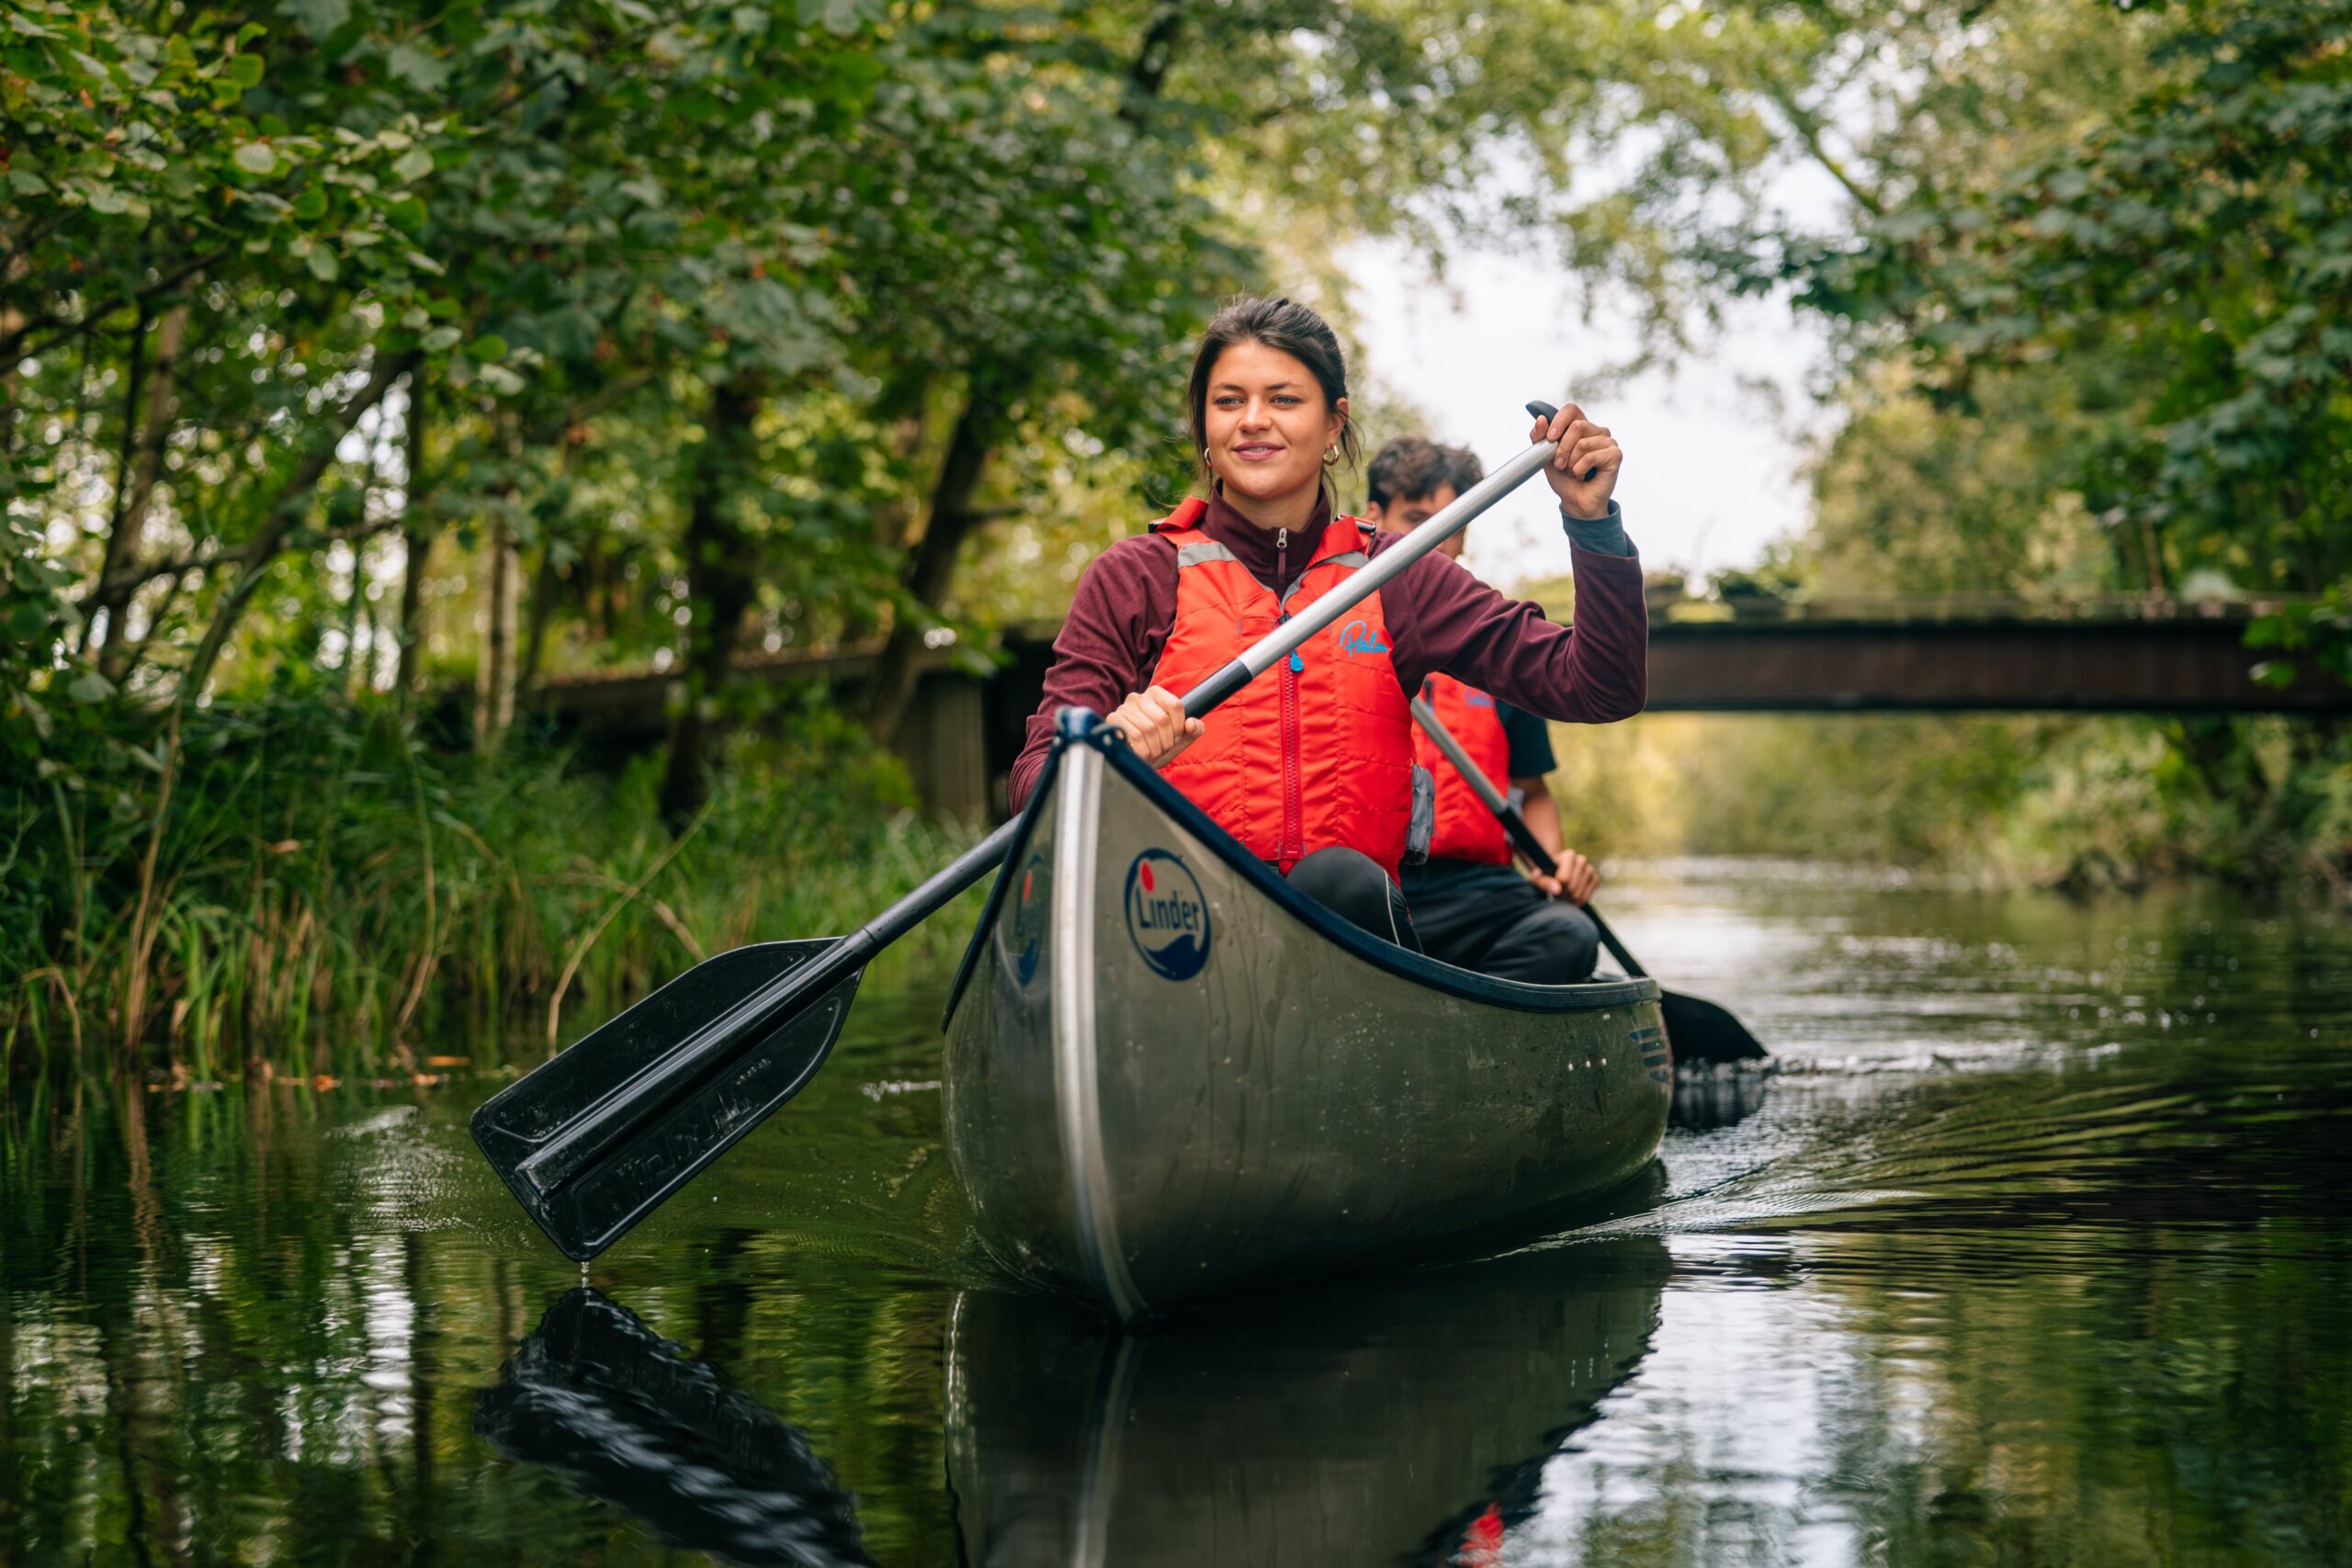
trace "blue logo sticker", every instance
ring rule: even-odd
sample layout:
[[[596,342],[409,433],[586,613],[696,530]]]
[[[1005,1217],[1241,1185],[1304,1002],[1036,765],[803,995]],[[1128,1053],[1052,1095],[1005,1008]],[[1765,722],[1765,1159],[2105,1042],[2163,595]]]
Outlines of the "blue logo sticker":
[[[1496,706],[1496,700],[1492,695],[1472,687],[1464,693],[1464,702],[1466,706],[1474,708],[1492,708]]]
[[[1205,898],[1195,877],[1177,854],[1153,848],[1136,857],[1125,881],[1125,903],[1126,922],[1134,945],[1148,966],[1166,979],[1180,981],[1194,977],[1206,964],[1211,943],[1210,919]]]
[[[1385,654],[1391,651],[1389,646],[1370,627],[1367,619],[1359,617],[1347,623],[1340,634],[1339,644],[1341,653],[1351,657],[1359,652],[1366,653]]]

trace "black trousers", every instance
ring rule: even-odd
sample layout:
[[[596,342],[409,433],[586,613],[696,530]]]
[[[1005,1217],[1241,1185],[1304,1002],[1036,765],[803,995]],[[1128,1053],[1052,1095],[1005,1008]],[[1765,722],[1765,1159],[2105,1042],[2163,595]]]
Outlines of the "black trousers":
[[[1381,939],[1418,953],[1423,950],[1402,894],[1379,864],[1359,851],[1333,845],[1309,853],[1294,865],[1286,880],[1293,888]]]
[[[1414,880],[1410,908],[1425,953],[1443,962],[1496,976],[1537,984],[1560,985],[1589,978],[1596,966],[1600,943],[1597,927],[1582,908],[1549,897],[1509,866],[1453,868],[1453,863],[1434,863]]]

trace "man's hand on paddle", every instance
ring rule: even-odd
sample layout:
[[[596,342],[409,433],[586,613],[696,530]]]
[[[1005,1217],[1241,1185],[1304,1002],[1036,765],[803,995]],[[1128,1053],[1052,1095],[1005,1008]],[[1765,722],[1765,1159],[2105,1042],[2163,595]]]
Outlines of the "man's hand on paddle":
[[[1202,719],[1185,716],[1182,699],[1157,684],[1143,694],[1131,694],[1106,717],[1107,724],[1122,732],[1137,756],[1155,768],[1164,767],[1204,733]]]
[[[1578,906],[1586,904],[1596,891],[1600,878],[1597,870],[1586,857],[1575,852],[1563,850],[1555,859],[1556,875],[1532,874],[1530,879],[1549,897],[1566,899]]]
[[[1561,504],[1572,517],[1589,519],[1605,517],[1623,456],[1608,429],[1590,421],[1577,405],[1571,403],[1561,408],[1548,422],[1538,419],[1532,428],[1530,441],[1548,439],[1559,444],[1559,455],[1544,469],[1544,476]]]

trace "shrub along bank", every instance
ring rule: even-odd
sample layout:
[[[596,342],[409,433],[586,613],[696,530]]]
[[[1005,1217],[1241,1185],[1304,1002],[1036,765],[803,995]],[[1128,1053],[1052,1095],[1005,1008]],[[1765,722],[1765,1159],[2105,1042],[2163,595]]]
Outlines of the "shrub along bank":
[[[573,1037],[701,958],[745,942],[840,932],[862,921],[953,853],[956,835],[919,819],[903,770],[829,710],[800,716],[787,742],[741,737],[729,744],[707,806],[674,838],[655,810],[662,758],[650,754],[615,777],[581,770],[565,753],[523,739],[490,758],[428,747],[393,705],[284,687],[254,700],[223,701],[186,713],[176,768],[162,778],[167,752],[112,704],[62,705],[36,767],[8,769],[0,784],[0,1052],[17,1069],[69,1056],[84,1064],[211,1079],[256,1071],[334,1076],[430,1071],[435,1057],[531,1056]],[[969,926],[949,912],[885,958],[885,971],[944,956]]]

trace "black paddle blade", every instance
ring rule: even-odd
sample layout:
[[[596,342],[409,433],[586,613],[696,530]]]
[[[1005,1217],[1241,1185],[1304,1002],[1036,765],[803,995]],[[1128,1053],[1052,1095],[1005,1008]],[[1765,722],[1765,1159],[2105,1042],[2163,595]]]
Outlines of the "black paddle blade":
[[[804,1435],[593,1289],[580,1289],[560,1300],[502,1370],[502,1382],[479,1396],[473,1428],[510,1458],[562,1472],[586,1494],[623,1507],[673,1543],[746,1564],[821,1565],[826,1568],[870,1565],[853,1501]]]
[[[597,1255],[791,1097],[818,1070],[840,1031],[863,970],[853,969],[828,984],[819,976],[809,996],[780,998],[755,1035],[704,1055],[700,1070],[684,1066],[689,1043],[765,987],[813,964],[838,945],[838,938],[759,944],[732,950],[699,964],[588,1034],[476,1109],[469,1124],[476,1142],[517,1201],[567,1257],[582,1263]],[[593,1120],[622,1129],[552,1176],[527,1162]]]
[[[1674,1059],[1678,1062],[1724,1063],[1762,1059],[1770,1053],[1735,1016],[1718,1004],[1690,995],[1663,990],[1660,1000],[1664,1024]]]

